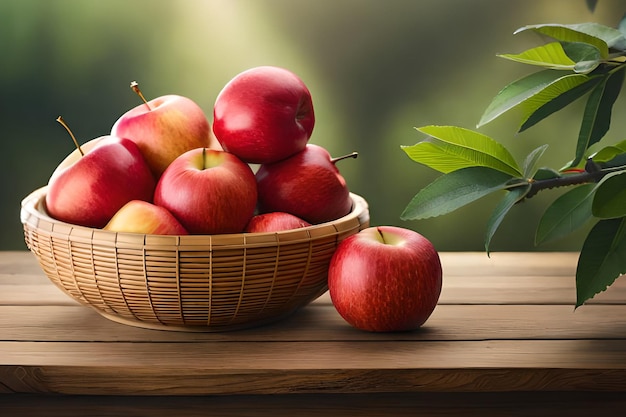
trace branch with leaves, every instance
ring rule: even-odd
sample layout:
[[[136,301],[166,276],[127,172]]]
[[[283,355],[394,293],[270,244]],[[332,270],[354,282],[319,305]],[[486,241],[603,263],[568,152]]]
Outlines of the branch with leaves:
[[[622,88],[626,69],[626,17],[617,28],[591,23],[568,25],[550,24],[525,26],[514,33],[535,32],[549,38],[546,43],[517,54],[503,54],[499,57],[540,68],[539,70],[509,84],[498,93],[487,108],[477,126],[479,128],[513,109],[520,111],[522,115],[517,131],[522,132],[582,97],[587,98],[572,159],[559,169],[538,166],[548,145],[542,145],[528,154],[521,165],[501,143],[476,131],[454,126],[427,126],[415,128],[428,137],[414,145],[401,147],[411,159],[443,174],[417,193],[400,216],[405,220],[417,220],[446,214],[495,192],[504,193],[488,221],[485,245],[487,254],[493,236],[508,212],[515,204],[542,191],[562,187],[571,187],[548,207],[539,222],[535,238],[536,245],[564,237],[586,225],[594,223],[581,248],[576,275],[577,307],[608,287],[621,275],[626,273],[626,140],[602,147],[600,142],[609,130],[613,107]]]

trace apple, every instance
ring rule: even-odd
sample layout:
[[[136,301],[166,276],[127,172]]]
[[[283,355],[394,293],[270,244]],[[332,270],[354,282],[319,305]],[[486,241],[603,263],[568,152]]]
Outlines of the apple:
[[[119,209],[103,229],[111,231],[133,233],[163,235],[187,235],[188,233],[180,223],[167,209],[142,200],[132,200]]]
[[[254,214],[257,198],[257,188],[254,174],[251,168],[234,155],[225,151],[203,148],[197,148],[184,153],[173,161],[163,173],[157,184],[154,195],[154,203],[169,210],[190,234],[208,234],[241,233]]]
[[[236,155],[245,162],[258,164],[275,162],[286,158],[304,149],[312,133],[315,121],[313,105],[310,92],[304,82],[296,75],[289,70],[272,66],[262,66],[249,69],[239,74],[227,83],[218,95],[214,104],[213,115],[213,132],[223,149]]]
[[[311,226],[311,224],[291,214],[282,212],[271,212],[273,213],[256,214],[249,222],[245,229],[245,232],[252,233],[275,232],[300,228]]]
[[[405,331],[417,329],[425,323],[436,307],[442,287],[442,269],[438,253],[430,241],[417,232],[408,229],[392,226],[380,226],[367,228],[343,240],[338,246],[330,261],[328,279],[329,291],[332,302],[338,312],[349,324],[358,329],[375,332]]]
[[[61,162],[50,177],[45,202],[47,211],[54,219],[73,224],[101,229],[123,205],[134,199],[151,201],[155,185],[155,180],[145,160],[136,144],[128,139],[109,136],[104,136],[89,141],[83,149],[79,146]],[[60,117],[58,121],[64,125],[76,143],[78,143]]]
[[[334,220],[348,214],[352,208],[352,202],[346,182],[335,165],[338,160],[348,157],[357,157],[357,152],[342,157],[333,159],[325,148],[312,144],[307,144],[304,150],[288,158],[272,164],[262,164],[256,172],[256,176],[258,188],[258,203],[259,213],[277,212],[286,212],[296,216],[312,224],[316,224]]]
[[[129,139],[133,141],[138,145],[153,173],[154,177],[158,179],[169,164],[177,157],[188,150],[211,146],[210,124],[203,110],[193,101],[187,97],[176,95],[165,95],[146,102],[135,81],[130,86],[142,99],[144,103],[129,110],[118,118],[111,130],[112,135]]]

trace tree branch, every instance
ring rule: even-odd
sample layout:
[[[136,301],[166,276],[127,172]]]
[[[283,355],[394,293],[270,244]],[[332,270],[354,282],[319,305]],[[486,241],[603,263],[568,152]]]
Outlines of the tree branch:
[[[526,199],[531,198],[539,192],[543,190],[556,188],[558,187],[575,185],[598,182],[603,178],[610,173],[626,169],[624,166],[607,168],[602,169],[599,165],[590,159],[586,163],[584,171],[578,172],[580,173],[568,174],[563,176],[541,180],[530,180],[531,187],[525,198]]]

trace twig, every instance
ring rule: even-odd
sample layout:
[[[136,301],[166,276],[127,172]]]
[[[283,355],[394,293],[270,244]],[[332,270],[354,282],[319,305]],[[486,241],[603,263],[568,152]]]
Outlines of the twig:
[[[626,170],[626,167],[622,166],[617,167],[603,168],[589,158],[585,166],[585,170],[579,173],[569,174],[563,176],[541,180],[530,180],[531,187],[528,193],[526,194],[525,199],[531,198],[539,192],[543,190],[556,188],[558,187],[575,185],[598,182],[607,175],[613,172]]]

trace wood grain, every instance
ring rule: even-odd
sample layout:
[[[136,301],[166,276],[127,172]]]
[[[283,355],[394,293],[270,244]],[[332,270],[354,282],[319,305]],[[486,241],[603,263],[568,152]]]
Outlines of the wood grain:
[[[441,252],[440,257],[443,265],[444,275],[449,276],[457,275],[466,276],[495,276],[519,275],[519,271],[523,271],[522,275],[557,276],[574,276],[578,254],[573,252],[526,252],[522,253],[510,252],[492,252],[489,258],[484,252]],[[32,275],[42,275],[41,270],[38,266],[34,255],[27,251],[2,251],[0,255],[0,276],[4,279],[11,275],[17,275],[20,279]]]
[[[238,394],[398,392],[425,392],[572,391],[626,391],[626,343],[622,341],[588,341],[584,350],[569,341],[487,341],[483,342],[374,342],[339,346],[335,343],[319,342],[314,345],[294,342],[275,343],[259,342],[251,346],[219,342],[186,346],[164,343],[143,345],[120,343],[113,344],[75,343],[20,343],[20,353],[10,341],[0,343],[0,356],[6,361],[23,365],[1,366],[0,376],[5,392],[24,392],[99,395],[185,395]]]
[[[440,299],[440,304],[551,304],[574,305],[576,297],[575,290],[575,268],[577,260],[577,253],[493,253],[490,259],[483,253],[441,253],[444,275],[444,286]],[[22,251],[0,252],[0,280],[3,290],[0,294],[0,305],[74,305],[78,304],[63,292],[52,285],[36,264],[34,256],[28,252]],[[588,304],[600,303],[604,304],[623,303],[626,299],[626,279],[618,279],[609,289],[590,300]],[[331,304],[329,295],[325,294],[315,302]]]
[[[89,400],[103,411],[94,415],[123,415],[131,408],[152,415],[200,415],[208,407],[222,415],[354,415],[356,409],[362,415],[415,415],[416,411],[438,415],[554,415],[567,411],[568,416],[587,415],[592,410],[608,415],[626,406],[626,280],[621,279],[586,305],[574,311],[576,253],[494,253],[490,259],[483,253],[441,253],[445,281],[439,304],[423,328],[413,332],[374,334],[353,329],[336,312],[328,294],[279,323],[246,330],[218,333],[195,333],[149,330],[116,323],[81,305],[52,285],[27,251],[0,252],[0,416],[40,411],[46,415],[83,415]]]
[[[626,339],[626,315],[622,305],[589,305],[574,312],[570,305],[439,305],[425,325],[416,331],[391,334],[383,334],[364,332],[352,328],[342,319],[331,305],[315,304],[305,308],[279,323],[238,331],[218,333],[196,333],[157,331],[119,324],[106,319],[87,307],[81,306],[0,306],[0,340],[18,341],[117,342],[203,342],[219,341],[242,342],[267,341],[334,341],[338,342],[395,340],[404,341],[454,341],[538,339],[542,340],[601,339]],[[20,316],[20,327],[15,326],[15,316]]]

